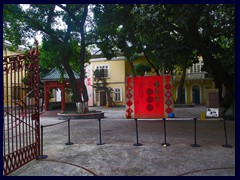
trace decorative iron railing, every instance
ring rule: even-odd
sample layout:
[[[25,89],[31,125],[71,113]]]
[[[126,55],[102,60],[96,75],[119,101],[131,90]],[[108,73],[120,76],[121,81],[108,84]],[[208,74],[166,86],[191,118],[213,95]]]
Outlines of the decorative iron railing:
[[[3,69],[4,87],[3,85],[4,99],[3,134],[3,175],[7,175],[39,156],[40,142],[39,111],[39,76],[38,53],[37,47],[35,51],[31,51],[26,55],[21,55],[9,56],[3,57]]]

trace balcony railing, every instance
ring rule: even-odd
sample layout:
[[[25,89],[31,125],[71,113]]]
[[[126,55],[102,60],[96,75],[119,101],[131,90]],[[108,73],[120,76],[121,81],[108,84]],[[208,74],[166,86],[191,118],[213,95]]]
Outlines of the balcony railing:
[[[207,79],[211,79],[211,78],[208,73],[204,72],[202,73],[187,73],[186,75],[186,79],[184,80],[198,80]],[[180,81],[182,76],[183,75],[173,75],[173,80],[178,81]]]

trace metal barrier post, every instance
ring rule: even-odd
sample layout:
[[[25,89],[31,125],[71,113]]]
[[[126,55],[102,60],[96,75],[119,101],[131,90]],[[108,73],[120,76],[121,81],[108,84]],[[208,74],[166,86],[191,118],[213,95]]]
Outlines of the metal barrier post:
[[[166,118],[163,118],[164,128],[164,143],[161,144],[163,147],[170,146],[170,144],[166,142]]]
[[[223,124],[224,122],[224,126],[225,140],[225,144],[221,146],[227,148],[232,148],[232,146],[228,144],[227,140],[227,136],[226,125],[226,119],[224,115]]]
[[[200,145],[196,143],[196,124],[197,118],[192,119],[194,120],[194,144],[191,144],[192,147],[202,147]]]
[[[73,145],[75,143],[70,142],[70,119],[68,119],[68,142],[64,144],[67,145]]]
[[[47,155],[43,155],[43,125],[41,125],[41,145],[40,156],[36,159],[44,159],[48,157]]]
[[[143,144],[139,143],[138,136],[138,127],[137,118],[135,118],[136,126],[136,137],[137,143],[134,144],[134,146],[143,146],[141,145]]]
[[[99,136],[100,142],[96,144],[99,145],[104,145],[106,143],[102,143],[101,136],[101,119],[98,119],[99,125]]]

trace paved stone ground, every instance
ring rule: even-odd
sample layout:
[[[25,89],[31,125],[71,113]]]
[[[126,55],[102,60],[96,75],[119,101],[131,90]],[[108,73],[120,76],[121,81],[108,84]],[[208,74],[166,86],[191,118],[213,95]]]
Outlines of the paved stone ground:
[[[225,143],[223,127],[223,121],[213,120],[197,121],[197,143],[202,147],[190,147],[194,142],[194,130],[193,121],[189,120],[170,120],[166,122],[166,141],[171,145],[165,148],[161,145],[164,141],[163,120],[138,120],[139,132],[139,143],[144,144],[141,146],[133,146],[136,141],[136,134],[135,121],[123,119],[124,115],[124,108],[99,108],[105,112],[106,118],[102,120],[102,141],[105,145],[96,145],[99,141],[99,134],[98,121],[94,119],[84,120],[71,120],[71,141],[74,145],[64,145],[68,140],[67,123],[63,123],[58,125],[44,128],[44,149],[43,154],[49,157],[41,160],[35,160],[11,174],[10,176],[91,176],[95,175],[102,176],[202,176],[235,176],[235,121],[226,121],[228,136],[228,144],[232,144],[233,148],[225,148],[221,146]],[[41,115],[41,125],[47,125],[62,122],[55,117],[48,117],[47,112]],[[175,109],[176,116],[193,114],[194,116],[201,111],[201,108],[189,109],[187,108],[180,112]]]

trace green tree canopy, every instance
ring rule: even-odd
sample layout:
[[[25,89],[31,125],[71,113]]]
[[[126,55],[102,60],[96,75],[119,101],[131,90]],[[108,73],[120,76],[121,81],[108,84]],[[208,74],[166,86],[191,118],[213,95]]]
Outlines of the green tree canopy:
[[[86,90],[84,83],[84,66],[86,50],[86,44],[94,42],[102,51],[108,59],[116,55],[116,52],[121,51],[123,52],[131,66],[132,72],[134,73],[133,63],[139,53],[143,53],[148,64],[159,74],[159,70],[163,67],[171,70],[176,66],[182,66],[191,65],[193,57],[202,56],[204,63],[204,70],[212,76],[219,91],[219,95],[221,106],[226,109],[233,103],[235,96],[235,81],[234,77],[235,55],[235,6],[232,4],[127,4],[123,5],[119,4],[100,4],[94,5],[93,14],[94,30],[86,33],[86,21],[89,8],[89,5],[69,4],[64,5],[60,4],[32,4],[24,10],[20,5],[13,5],[9,4],[4,6],[3,12],[4,18],[4,38],[16,44],[23,38],[35,36],[35,32],[42,32],[46,40],[51,39],[51,43],[58,45],[61,50],[61,62],[68,73],[71,77],[71,69],[69,51],[74,52],[75,42],[80,42],[80,51],[79,60],[82,83],[84,100],[78,95],[80,101],[87,101]],[[222,87],[225,86],[225,94],[222,98]]]
[[[59,67],[63,66],[70,78],[72,89],[77,102],[87,102],[88,98],[87,91],[84,82],[85,74],[84,67],[86,56],[86,28],[85,24],[88,12],[88,5],[76,4],[31,4],[27,5],[11,4],[6,4],[3,9],[4,19],[4,39],[8,40],[16,44],[24,44],[24,40],[35,37],[37,32],[41,32],[43,36],[43,44],[42,49],[44,53],[40,57],[46,60],[41,65],[50,65]],[[80,72],[81,90],[79,92],[78,89],[72,69]]]
[[[115,49],[119,49],[124,52],[124,50],[134,47],[136,51],[144,53],[147,61],[153,67],[157,74],[160,67],[171,69],[176,65],[184,67],[185,64],[191,65],[193,57],[202,56],[204,61],[204,70],[208,72],[214,79],[216,85],[219,90],[220,105],[226,109],[234,102],[235,92],[234,67],[235,61],[235,44],[234,40],[235,32],[235,6],[231,4],[153,4],[142,4],[130,5],[100,5],[96,6],[96,31],[99,36],[98,43],[99,47],[105,52]],[[226,89],[224,97],[222,97],[222,85]]]

